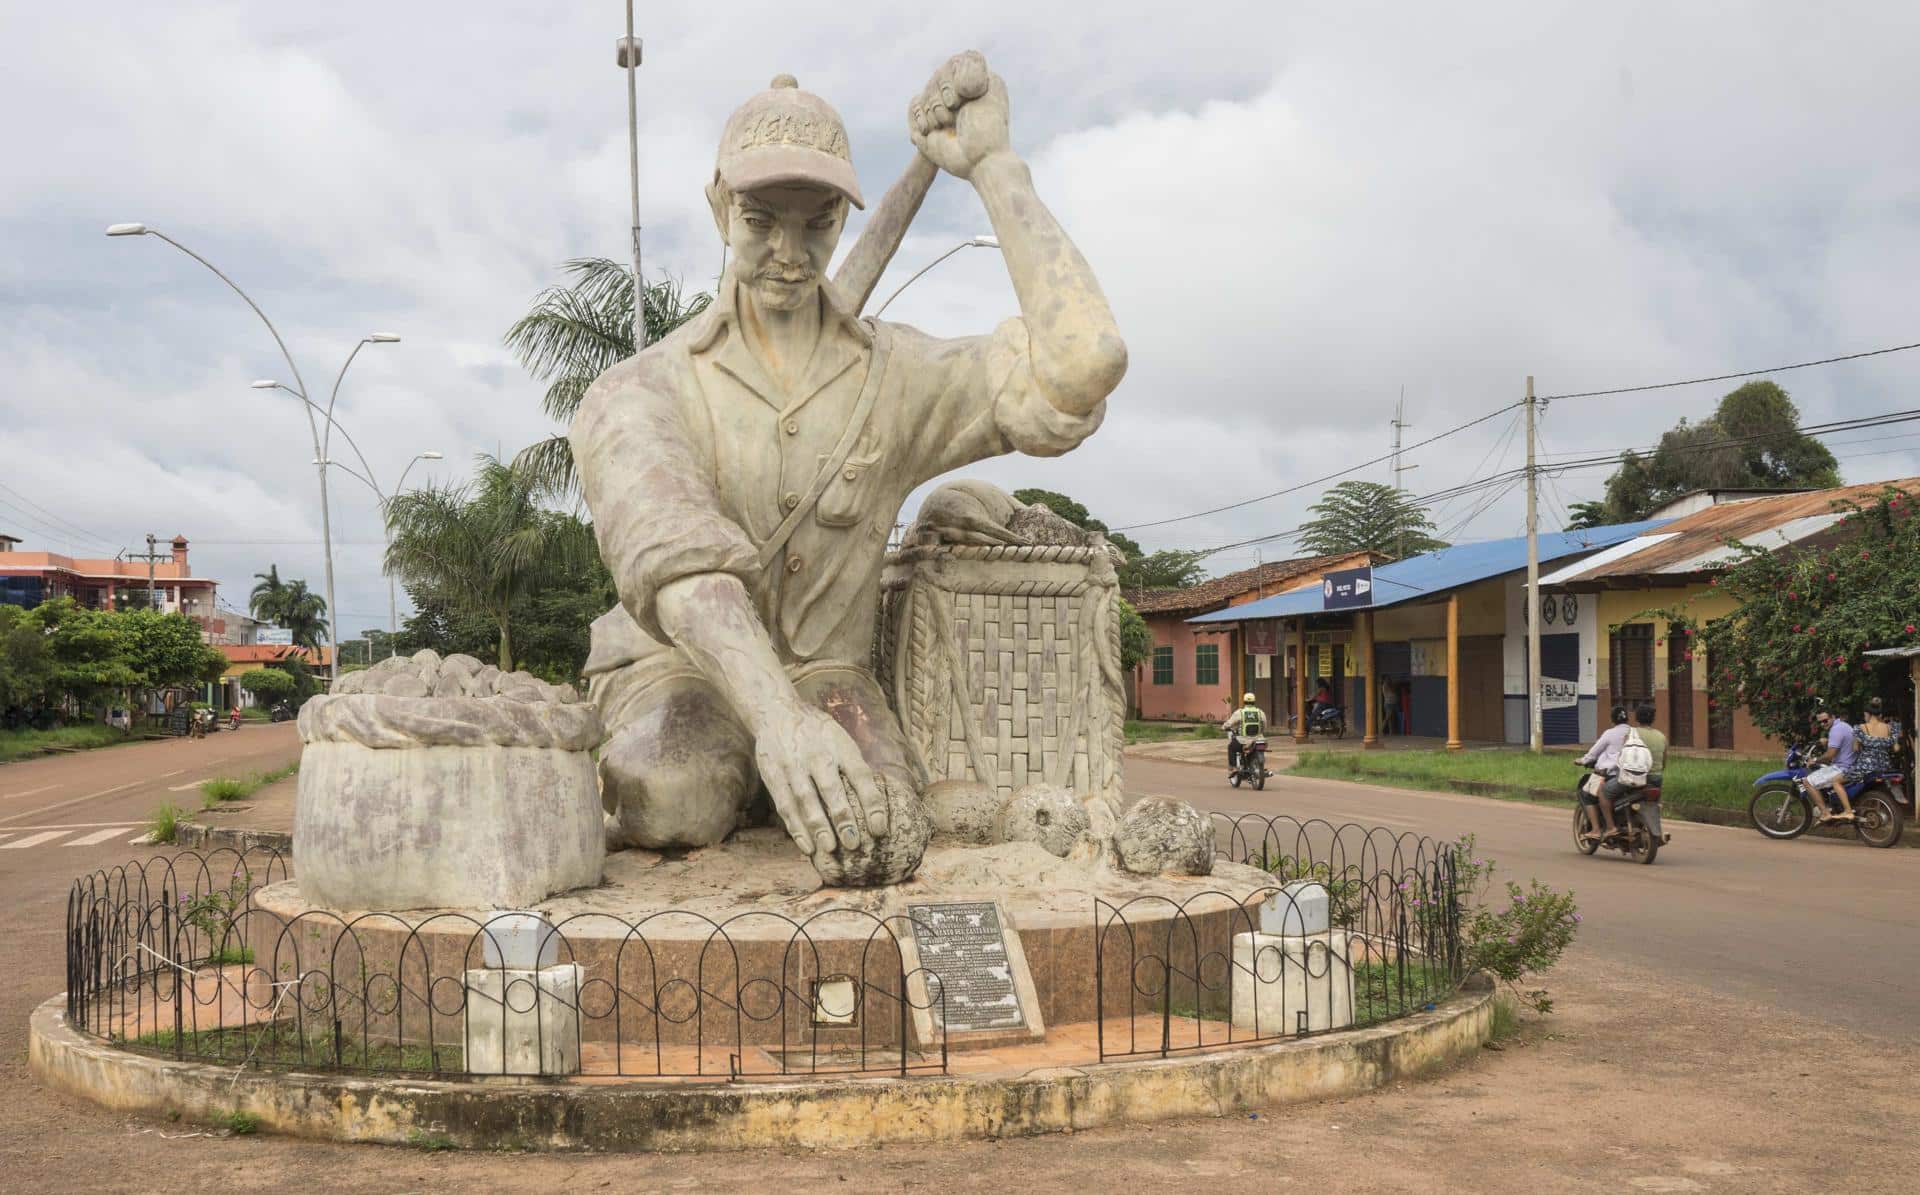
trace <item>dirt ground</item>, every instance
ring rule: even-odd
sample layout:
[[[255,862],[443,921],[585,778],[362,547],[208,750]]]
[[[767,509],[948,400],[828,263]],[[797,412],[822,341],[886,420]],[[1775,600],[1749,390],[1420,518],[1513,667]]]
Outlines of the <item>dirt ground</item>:
[[[714,1190],[759,1188],[769,1181],[833,1189],[983,1190],[1018,1185],[1037,1190],[1111,1190],[1118,1176],[1137,1190],[1201,1183],[1207,1191],[1405,1192],[1409,1191],[1912,1192],[1920,1171],[1920,1145],[1913,1134],[1911,1044],[1870,1040],[1696,989],[1681,989],[1577,953],[1552,984],[1561,1009],[1545,1018],[1526,1016],[1518,1035],[1451,1070],[1364,1097],[1228,1117],[1020,1140],[838,1152],[747,1153],[672,1157],[437,1153],[418,1149],[319,1145],[264,1137],[205,1136],[195,1127],[113,1117],[64,1098],[38,1096],[14,1072],[6,1085],[17,1094],[0,1129],[0,1160],[15,1190],[265,1189],[391,1192],[459,1187],[471,1190]]]

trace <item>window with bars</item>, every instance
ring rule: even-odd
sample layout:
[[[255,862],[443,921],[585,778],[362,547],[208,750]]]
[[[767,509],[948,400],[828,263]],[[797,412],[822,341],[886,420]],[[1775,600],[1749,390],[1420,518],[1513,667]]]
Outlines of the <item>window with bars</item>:
[[[1195,645],[1195,678],[1197,684],[1208,685],[1217,685],[1220,679],[1219,664],[1219,647],[1214,644]]]
[[[1169,646],[1157,646],[1152,651],[1152,683],[1156,685],[1171,685],[1173,681],[1173,648]]]
[[[1612,701],[1617,704],[1630,704],[1640,701],[1652,701],[1654,696],[1654,626],[1646,623],[1632,623],[1613,628],[1610,645],[1610,684]]]

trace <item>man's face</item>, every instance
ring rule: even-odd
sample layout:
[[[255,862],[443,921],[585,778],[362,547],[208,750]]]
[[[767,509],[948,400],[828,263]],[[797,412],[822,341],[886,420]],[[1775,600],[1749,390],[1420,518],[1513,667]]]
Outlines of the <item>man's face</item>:
[[[843,227],[848,203],[836,191],[802,186],[778,186],[735,195],[728,214],[727,241],[734,256],[736,277],[751,290],[756,302],[771,309],[792,310],[813,299],[825,275]]]
[[[1832,725],[1833,719],[1832,715],[1827,713],[1823,713],[1817,716],[1817,724],[1820,730],[1824,732],[1830,730]]]

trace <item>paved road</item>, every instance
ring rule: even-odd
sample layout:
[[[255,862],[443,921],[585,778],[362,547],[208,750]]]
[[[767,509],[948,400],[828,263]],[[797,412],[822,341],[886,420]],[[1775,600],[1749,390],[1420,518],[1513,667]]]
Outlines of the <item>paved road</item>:
[[[1612,852],[1584,858],[1571,847],[1570,810],[1468,796],[1277,776],[1262,793],[1228,787],[1224,770],[1152,760],[1129,760],[1127,775],[1130,790],[1181,797],[1203,808],[1346,820],[1446,838],[1473,832],[1481,854],[1523,884],[1529,876],[1576,893],[1584,917],[1580,934],[1583,950],[1602,959],[1616,958],[1689,984],[1880,1036],[1911,1039],[1920,1029],[1920,851],[1871,849],[1854,841],[1769,842],[1752,830],[1668,821],[1674,840],[1651,866],[1639,866]]]

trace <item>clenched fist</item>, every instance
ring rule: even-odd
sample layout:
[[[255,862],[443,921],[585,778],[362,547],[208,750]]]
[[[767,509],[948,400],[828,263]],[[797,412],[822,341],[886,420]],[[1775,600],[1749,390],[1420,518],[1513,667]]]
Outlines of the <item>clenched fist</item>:
[[[909,132],[914,145],[933,164],[958,178],[968,179],[977,165],[995,153],[1009,150],[1008,99],[1003,80],[990,72],[983,56],[978,51],[966,51],[947,60],[909,105]]]

